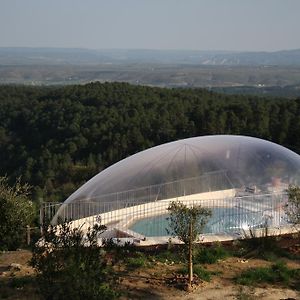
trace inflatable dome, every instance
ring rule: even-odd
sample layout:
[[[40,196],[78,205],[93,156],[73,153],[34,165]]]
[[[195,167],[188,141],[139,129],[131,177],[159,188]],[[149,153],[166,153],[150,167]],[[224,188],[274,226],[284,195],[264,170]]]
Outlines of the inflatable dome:
[[[280,228],[289,224],[283,208],[286,202],[286,190],[290,184],[300,185],[300,156],[284,147],[271,142],[256,138],[243,136],[217,135],[184,139],[154,147],[131,156],[115,164],[99,173],[73,193],[59,208],[52,220],[55,225],[59,219],[75,221],[78,226],[90,226],[96,223],[105,224],[108,228],[109,237],[134,237],[142,240],[146,237],[168,236],[166,229],[168,225],[168,207],[172,201],[182,201],[186,206],[200,205],[212,210],[212,216],[205,230],[206,233],[239,233],[245,227],[263,228],[266,223],[273,228]]]
[[[252,137],[224,135],[214,135],[189,138],[176,141],[157,146],[128,157],[100,172],[71,195],[64,203],[89,202],[110,202],[134,199],[143,201],[152,201],[190,194],[227,189],[231,188],[265,193],[276,190],[283,190],[290,184],[299,184],[300,175],[300,156],[284,147],[268,141]]]

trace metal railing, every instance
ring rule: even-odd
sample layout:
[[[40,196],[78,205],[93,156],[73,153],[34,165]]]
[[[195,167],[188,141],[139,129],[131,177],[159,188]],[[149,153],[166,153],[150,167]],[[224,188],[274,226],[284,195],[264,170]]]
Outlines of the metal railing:
[[[237,233],[244,229],[251,228],[260,228],[267,225],[271,228],[279,228],[287,224],[286,217],[283,209],[287,199],[286,193],[257,194],[238,196],[233,195],[234,190],[227,190],[205,193],[195,193],[182,196],[169,198],[160,200],[154,197],[151,201],[146,202],[145,198],[137,199],[128,197],[126,201],[119,199],[116,201],[97,201],[70,203],[44,203],[41,209],[41,224],[51,221],[54,225],[59,221],[72,221],[73,226],[85,226],[89,227],[99,223],[105,224],[112,235],[124,237],[135,237],[166,236],[168,224],[168,207],[171,201],[178,201],[182,202],[188,206],[199,205],[208,208],[212,210],[212,216],[205,229],[206,233],[220,234],[225,233]]]
[[[129,206],[133,206],[137,204],[147,203],[167,199],[220,190],[233,187],[228,178],[226,170],[220,170],[218,171],[210,172],[198,177],[188,178],[160,184],[143,187],[135,189],[102,195],[93,194],[92,196],[80,196],[75,200],[76,206],[71,203],[67,206],[61,206],[55,218],[72,219],[77,219],[86,217],[91,215],[91,209],[93,214],[99,214]],[[53,209],[56,210],[56,203],[54,206],[50,205],[49,210]],[[51,212],[46,212],[53,216]],[[82,207],[80,203],[84,203]]]

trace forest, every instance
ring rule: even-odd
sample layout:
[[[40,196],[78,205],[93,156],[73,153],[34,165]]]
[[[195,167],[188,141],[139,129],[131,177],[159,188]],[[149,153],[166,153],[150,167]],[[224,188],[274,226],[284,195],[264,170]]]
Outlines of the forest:
[[[196,136],[216,134],[236,134],[258,137],[278,143],[300,154],[300,98],[268,97],[245,95],[228,95],[201,89],[162,88],[131,85],[127,83],[103,83],[96,82],[83,85],[53,86],[49,87],[41,86],[35,87],[31,86],[5,85],[0,86],[0,143],[1,163],[0,176],[7,176],[12,183],[20,177],[22,182],[28,182],[32,188],[32,199],[38,203],[44,201],[63,201],[82,184],[103,169],[130,155],[153,146],[179,139]]]

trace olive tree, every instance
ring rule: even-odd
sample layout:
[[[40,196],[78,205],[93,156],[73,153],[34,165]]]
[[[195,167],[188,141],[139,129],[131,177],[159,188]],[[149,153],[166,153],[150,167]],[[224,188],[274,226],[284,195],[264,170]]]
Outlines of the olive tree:
[[[21,184],[19,178],[13,186],[10,186],[6,177],[0,177],[0,249],[5,250],[14,250],[18,248],[22,243],[24,239],[25,227],[31,223],[34,217],[35,210],[32,202],[29,198],[29,186],[26,184]]]
[[[287,191],[288,195],[288,200],[285,206],[285,212],[288,218],[289,222],[293,224],[297,229],[299,233],[300,231],[300,187],[291,185],[288,189]]]
[[[195,242],[203,231],[204,228],[212,214],[211,210],[204,208],[199,205],[194,205],[190,207],[180,202],[172,201],[168,208],[170,215],[168,219],[170,228],[169,232],[172,236],[176,237],[183,242],[186,246],[186,252],[188,264],[189,276],[189,285],[190,287],[193,280],[193,246]]]

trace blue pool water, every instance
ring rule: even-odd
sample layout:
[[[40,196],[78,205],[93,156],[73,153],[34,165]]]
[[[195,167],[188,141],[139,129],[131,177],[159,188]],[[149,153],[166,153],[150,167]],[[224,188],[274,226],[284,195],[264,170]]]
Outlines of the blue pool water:
[[[227,208],[220,207],[212,209],[212,216],[204,229],[204,233],[228,233],[239,232],[243,226],[258,226],[262,225],[265,219],[264,218],[262,212],[253,212],[246,210],[238,208]],[[169,228],[168,214],[164,214],[139,220],[132,225],[130,229],[141,234],[145,236],[168,236],[167,228]]]

